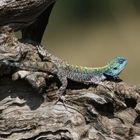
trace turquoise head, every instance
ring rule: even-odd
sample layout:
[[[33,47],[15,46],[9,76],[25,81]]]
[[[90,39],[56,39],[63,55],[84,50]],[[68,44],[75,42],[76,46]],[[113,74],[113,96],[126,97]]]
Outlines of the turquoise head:
[[[125,67],[127,63],[128,62],[126,58],[122,57],[116,57],[109,62],[111,63],[108,63],[107,68],[104,73],[105,75],[113,77],[118,77],[118,76]]]

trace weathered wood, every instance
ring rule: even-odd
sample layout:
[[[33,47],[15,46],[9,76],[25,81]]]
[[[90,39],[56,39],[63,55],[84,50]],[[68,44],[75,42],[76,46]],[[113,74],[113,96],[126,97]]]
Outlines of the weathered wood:
[[[19,40],[12,34],[6,26],[0,30],[0,140],[140,140],[140,86],[130,86],[123,82],[115,81],[105,81],[106,88],[100,85],[98,86],[80,84],[70,81],[65,96],[66,100],[64,104],[60,102],[56,103],[58,96],[57,92],[60,84],[56,76],[47,72],[52,67],[51,60],[44,61],[38,52],[36,45],[31,43]],[[39,16],[41,12],[55,0],[0,0],[0,26],[9,25],[15,29],[20,29],[20,28],[30,24]],[[43,71],[35,67],[24,67],[26,63],[37,66],[37,64],[41,65],[45,63]],[[12,66],[13,62],[19,62],[23,68]]]
[[[65,105],[59,101],[56,105],[55,103],[59,94],[57,94],[59,82],[56,77],[50,77],[50,73],[39,71],[36,69],[21,69],[1,64],[0,71],[1,71],[0,90],[0,139],[5,140],[53,140],[57,139],[72,140],[93,140],[91,139],[100,140],[140,140],[140,86],[130,86],[123,82],[105,81],[107,88],[101,86],[87,86],[69,81],[69,85],[65,96],[66,100]],[[39,62],[46,63],[46,70],[50,68],[49,62],[44,62],[38,53],[36,46],[25,42],[21,42],[17,40],[14,45],[9,47],[8,44],[1,46],[0,51],[0,62],[3,60],[7,60],[11,62],[17,61],[21,63],[29,61],[33,64]],[[42,92],[45,87],[47,91]],[[11,77],[16,81],[12,81]],[[35,90],[37,89],[40,93]]]
[[[48,6],[55,2],[55,0],[1,0],[0,3],[0,26],[9,25],[14,29],[18,29],[26,26],[29,25],[34,22],[39,15],[44,11],[45,11]]]
[[[52,9],[54,5],[54,2],[48,6],[41,14],[41,15],[38,16],[35,22],[34,22],[29,26],[22,29],[22,38],[24,39],[28,39],[29,41],[29,39],[36,42],[41,43],[42,38],[46,27],[48,23],[49,17]]]

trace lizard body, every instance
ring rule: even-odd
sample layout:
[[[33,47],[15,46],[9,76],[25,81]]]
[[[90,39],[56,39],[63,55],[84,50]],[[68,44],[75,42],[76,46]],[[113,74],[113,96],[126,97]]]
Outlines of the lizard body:
[[[63,63],[57,67],[56,68],[58,69],[53,72],[58,76],[58,77],[62,84],[62,85],[59,90],[60,94],[63,94],[65,92],[68,82],[67,84],[67,79],[73,80],[74,81],[83,83],[88,84],[102,84],[102,80],[103,81],[109,77],[115,78],[119,77],[118,76],[125,67],[127,63],[127,60],[123,57],[115,57],[115,58],[111,60],[108,64],[102,67],[94,68],[87,67],[83,67],[71,65],[67,63]]]
[[[56,74],[62,84],[60,88],[59,87],[60,98],[65,91],[68,83],[67,79],[70,79],[74,81],[83,83],[88,84],[102,84],[102,80],[103,81],[109,77],[115,78],[118,77],[118,76],[125,67],[127,63],[127,59],[126,59],[123,57],[116,57],[113,59],[106,65],[102,67],[95,68],[83,67],[71,65],[64,61],[49,53],[45,51],[41,48],[38,48],[39,54],[43,56],[44,61],[46,60],[51,62],[53,65],[49,70],[46,62],[29,62],[31,61],[25,62],[20,62],[22,63],[16,62],[11,62],[6,65],[8,65],[22,69],[45,72],[49,72],[53,74]],[[6,61],[5,63],[7,63]]]

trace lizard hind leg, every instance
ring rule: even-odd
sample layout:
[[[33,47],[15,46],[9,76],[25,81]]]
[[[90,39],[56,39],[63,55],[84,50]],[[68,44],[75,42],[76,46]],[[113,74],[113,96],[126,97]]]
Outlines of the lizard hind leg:
[[[58,77],[62,85],[60,87],[58,91],[59,97],[58,96],[58,101],[56,103],[59,101],[62,101],[64,103],[65,100],[64,95],[65,92],[67,87],[68,81],[67,82],[67,77],[63,76],[58,74]]]

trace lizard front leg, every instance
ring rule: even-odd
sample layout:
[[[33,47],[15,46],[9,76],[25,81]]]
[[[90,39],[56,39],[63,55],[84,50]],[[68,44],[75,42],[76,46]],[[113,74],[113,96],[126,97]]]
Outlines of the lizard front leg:
[[[95,76],[91,78],[91,82],[94,84],[103,86],[103,87],[108,89],[110,92],[110,87],[104,83],[103,82],[106,78],[106,76],[102,75],[98,76]]]

